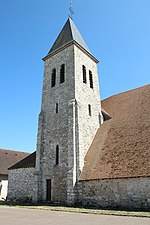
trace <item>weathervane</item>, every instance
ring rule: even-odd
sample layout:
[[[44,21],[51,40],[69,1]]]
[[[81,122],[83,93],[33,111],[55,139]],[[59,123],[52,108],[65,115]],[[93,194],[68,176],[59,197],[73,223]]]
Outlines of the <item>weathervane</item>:
[[[70,0],[69,15],[69,16],[72,20],[73,19],[73,15],[74,13],[72,5],[72,0]]]

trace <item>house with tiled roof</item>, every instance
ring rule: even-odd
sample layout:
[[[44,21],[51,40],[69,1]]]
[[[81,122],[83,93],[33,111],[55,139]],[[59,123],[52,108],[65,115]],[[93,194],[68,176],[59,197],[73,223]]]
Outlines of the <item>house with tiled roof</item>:
[[[44,62],[44,77],[41,110],[39,117],[36,153],[32,154],[25,159],[13,166],[9,168],[9,178],[8,199],[13,200],[47,201],[70,205],[78,204],[95,206],[99,207],[120,208],[150,209],[150,113],[150,84],[139,88],[115,95],[101,101],[99,91],[97,66],[98,60],[93,56],[71,18],[68,18],[64,26],[47,55],[43,58]]]
[[[8,168],[15,164],[30,154],[28,153],[23,152],[8,150],[4,149],[0,149],[0,200],[2,200],[6,199],[7,195],[8,178]]]

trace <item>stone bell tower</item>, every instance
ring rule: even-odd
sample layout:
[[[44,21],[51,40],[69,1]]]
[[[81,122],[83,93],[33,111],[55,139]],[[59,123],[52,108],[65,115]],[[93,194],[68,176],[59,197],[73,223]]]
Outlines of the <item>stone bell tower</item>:
[[[68,17],[68,19],[48,54],[43,59],[45,63],[44,68],[44,76],[41,111],[39,117],[36,159],[36,182],[37,186],[35,192],[35,200],[45,200],[70,204],[74,204],[77,200],[78,190],[78,182],[84,163],[84,158],[92,142],[96,132],[100,124],[100,119],[101,115],[99,89],[98,83],[97,60],[90,52],[81,35],[77,29],[72,19]]]

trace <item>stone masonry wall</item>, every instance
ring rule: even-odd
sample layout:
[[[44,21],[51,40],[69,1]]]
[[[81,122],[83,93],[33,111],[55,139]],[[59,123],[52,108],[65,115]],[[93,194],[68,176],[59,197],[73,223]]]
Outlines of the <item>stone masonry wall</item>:
[[[127,179],[117,179],[103,180],[83,181],[79,183],[82,183],[82,196],[80,196],[80,201],[81,201],[83,205],[88,205],[105,208],[118,208],[139,209],[150,209],[150,178],[131,178]]]
[[[100,98],[99,85],[98,78],[97,63],[90,57],[80,49],[76,46],[74,47],[75,55],[75,97],[77,102],[78,112],[78,132],[79,138],[78,143],[79,147],[78,154],[78,179],[84,165],[84,159],[87,152],[100,125],[99,116],[100,118],[101,109]],[[82,68],[83,64],[86,68],[86,83],[83,83],[83,72]],[[92,72],[93,82],[93,88],[90,87],[89,72],[90,71]],[[88,105],[91,105],[91,115],[90,117],[89,112]]]
[[[44,74],[44,79],[42,97],[42,103],[40,117],[39,121],[38,136],[36,158],[36,165],[37,183],[40,185],[36,187],[37,196],[35,200],[46,200],[47,187],[46,183],[49,178],[51,181],[51,200],[54,202],[61,202],[66,203],[67,199],[67,187],[68,165],[68,152],[72,150],[72,139],[68,141],[68,127],[70,127],[70,117],[72,117],[70,106],[70,101],[75,98],[74,65],[74,49],[72,45],[55,54],[50,57],[45,61]],[[65,82],[60,83],[60,69],[62,64],[65,64]],[[52,71],[55,67],[56,71],[56,85],[53,87],[51,87]],[[56,165],[56,148],[57,144],[59,147],[59,163],[60,164]],[[58,113],[56,113],[56,102],[58,105]],[[38,199],[40,193],[42,199]],[[75,167],[72,164],[71,167]]]
[[[35,185],[35,181],[34,176],[35,168],[21,168],[19,169],[11,170],[9,171],[8,180],[8,200],[12,200],[27,201],[29,200],[30,201],[32,200],[34,193]]]
[[[94,60],[81,50],[74,44],[68,45],[70,46],[65,47],[45,60],[43,89],[42,96],[42,105],[39,120],[36,159],[36,180],[37,184],[36,189],[36,195],[35,200],[47,200],[47,180],[51,180],[51,201],[72,204],[76,203],[77,191],[76,184],[82,170],[84,163],[84,158],[87,151],[99,126],[99,120],[100,106],[98,80],[97,64]],[[60,68],[63,63],[65,66],[65,82],[60,83]],[[85,65],[87,69],[87,84],[83,84],[83,76],[82,65]],[[56,85],[51,88],[52,71],[55,67],[56,71]],[[90,88],[89,79],[89,70],[91,70],[93,75],[93,83],[94,89]],[[59,145],[59,164],[56,166],[56,146]],[[88,105],[91,104],[91,117],[89,114]],[[56,102],[58,105],[58,113],[56,113]]]

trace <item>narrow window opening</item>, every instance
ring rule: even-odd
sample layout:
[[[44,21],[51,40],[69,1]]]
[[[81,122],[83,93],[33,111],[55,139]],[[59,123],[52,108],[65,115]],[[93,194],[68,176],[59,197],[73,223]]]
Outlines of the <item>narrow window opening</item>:
[[[89,103],[88,108],[89,112],[89,116],[91,116],[91,105]]]
[[[90,87],[91,88],[93,89],[93,76],[91,71],[89,69],[89,75]]]
[[[53,69],[52,72],[51,87],[54,87],[56,84],[56,69]]]
[[[49,201],[51,201],[51,179],[47,179],[46,181],[47,185],[47,196],[46,200]]]
[[[58,112],[58,103],[56,103],[56,115]]]
[[[66,82],[65,81],[65,64],[62,64],[60,70],[60,83]]]
[[[87,83],[86,76],[86,68],[83,64],[82,66],[83,78],[83,83],[87,84],[85,83]]]
[[[59,163],[59,146],[57,144],[56,149],[56,165],[60,164]]]

